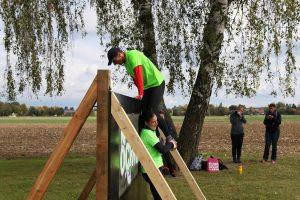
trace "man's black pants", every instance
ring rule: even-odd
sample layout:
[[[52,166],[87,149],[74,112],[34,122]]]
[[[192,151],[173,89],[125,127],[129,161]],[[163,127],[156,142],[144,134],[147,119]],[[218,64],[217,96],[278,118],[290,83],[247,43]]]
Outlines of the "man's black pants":
[[[155,187],[146,173],[142,173],[143,178],[149,183],[151,192],[153,196],[154,200],[162,200],[160,196]]]
[[[171,135],[165,120],[160,116],[159,111],[160,111],[159,106],[160,102],[164,99],[163,98],[165,87],[165,82],[163,81],[160,86],[154,87],[144,90],[144,95],[141,101],[141,105],[142,113],[148,112],[151,111],[155,113],[157,117],[158,123],[158,127],[162,130],[166,137],[170,135]],[[140,127],[143,127],[142,121],[140,119]]]
[[[243,141],[244,134],[231,134],[232,146],[232,155],[233,161],[240,161],[241,156],[241,152]]]
[[[279,139],[280,131],[278,128],[277,130],[273,131],[266,131],[265,136],[265,146],[263,158],[264,160],[268,160],[269,154],[270,146],[272,143],[272,152],[271,159],[275,161],[277,158],[277,143]]]

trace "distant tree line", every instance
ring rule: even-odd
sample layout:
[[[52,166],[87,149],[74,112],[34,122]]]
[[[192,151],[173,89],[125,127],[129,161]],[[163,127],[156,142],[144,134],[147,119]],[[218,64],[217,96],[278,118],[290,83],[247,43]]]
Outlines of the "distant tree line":
[[[75,111],[74,107],[59,107],[37,106],[26,106],[25,104],[21,104],[17,102],[6,103],[0,101],[0,116],[9,116],[13,115],[20,116],[72,116]],[[232,111],[236,110],[237,105],[232,105],[228,107],[224,106],[221,102],[218,106],[216,105],[210,104],[206,113],[207,116],[220,116],[229,115]],[[297,107],[295,104],[286,104],[279,101],[276,105],[277,109],[281,114],[292,115],[300,115],[300,103]],[[264,107],[248,107],[244,106],[244,113],[247,115],[263,115],[268,109],[267,105]],[[179,106],[175,106],[172,108],[168,109],[168,112],[174,116],[184,116],[188,105],[181,105]],[[91,116],[95,116],[95,111],[91,112]]]
[[[206,113],[207,116],[222,116],[232,114],[230,113],[237,109],[237,105],[232,105],[228,107],[224,106],[223,106],[221,102],[218,106],[210,104]],[[279,103],[276,103],[277,110],[282,114],[291,115],[300,115],[300,105],[299,103],[297,107],[296,104],[286,104],[281,102],[277,102]],[[244,106],[244,114],[247,115],[263,115],[268,109],[268,105],[264,106],[266,107],[248,107]],[[174,116],[184,116],[187,108],[187,105],[181,105],[179,106],[175,106],[172,108],[168,109],[168,112]]]
[[[57,107],[39,106],[29,106],[29,107],[24,104],[21,104],[17,102],[6,103],[0,101],[0,116],[10,116],[14,115],[19,116],[71,116],[75,112],[73,107],[64,107],[66,108],[61,107]]]

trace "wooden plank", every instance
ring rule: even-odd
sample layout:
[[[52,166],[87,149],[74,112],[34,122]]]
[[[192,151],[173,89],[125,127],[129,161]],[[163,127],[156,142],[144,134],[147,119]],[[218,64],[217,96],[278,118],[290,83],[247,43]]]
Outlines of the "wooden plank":
[[[97,84],[95,79],[91,85],[85,96],[81,102],[73,117],[67,126],[64,130],[63,134],[58,144],[55,148],[37,179],[35,183],[27,197],[28,200],[32,199],[37,200],[42,199],[46,191],[48,186],[52,180],[62,163],[64,158],[70,150],[71,146],[76,138],[81,129],[90,113],[96,101],[97,97]]]
[[[95,169],[92,174],[88,182],[80,195],[78,199],[79,200],[86,200],[88,197],[93,188],[96,183],[96,169]]]
[[[153,160],[147,150],[131,122],[124,110],[119,103],[117,98],[114,93],[111,93],[111,111],[114,118],[118,124],[124,135],[131,146],[134,152],[143,166],[152,182],[156,188],[162,199],[167,200],[175,200],[176,198],[163,176],[160,172],[156,167]]]
[[[193,176],[186,165],[180,154],[176,148],[175,150],[171,150],[170,152],[180,170],[191,188],[193,192],[198,200],[206,200],[206,198],[195,180]],[[166,138],[163,132],[159,129],[160,133],[164,140],[166,139]]]
[[[177,149],[170,152],[173,157],[180,170],[184,176],[189,185],[194,193],[198,200],[206,200],[206,198],[201,190],[198,185],[193,176],[187,167],[184,161],[179,153]]]
[[[109,127],[110,105],[110,70],[98,70],[98,78],[97,82],[98,86],[97,91],[98,96],[97,99],[97,124],[96,147],[96,200],[104,200],[108,199],[108,174],[109,160],[108,156],[109,142]]]

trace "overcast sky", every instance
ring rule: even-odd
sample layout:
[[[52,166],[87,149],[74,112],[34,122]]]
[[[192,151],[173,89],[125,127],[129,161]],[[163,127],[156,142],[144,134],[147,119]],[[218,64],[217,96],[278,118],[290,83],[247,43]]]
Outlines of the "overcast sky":
[[[86,24],[87,37],[83,38],[79,35],[75,35],[70,49],[66,54],[65,77],[65,92],[63,96],[57,97],[49,97],[41,94],[37,98],[29,93],[26,93],[17,97],[17,101],[29,105],[66,106],[72,106],[77,107],[95,76],[97,72],[97,69],[107,69],[107,62],[106,53],[99,43],[99,38],[96,32],[96,15],[94,10],[87,8],[84,15]],[[252,106],[264,106],[271,102],[276,102],[281,101],[287,103],[291,103],[300,104],[300,74],[298,71],[297,76],[298,77],[295,97],[285,98],[281,96],[274,98],[269,95],[270,91],[268,88],[271,86],[262,83],[257,93],[257,96],[252,98],[234,98],[234,96],[227,96],[221,91],[218,96],[212,95],[211,100],[211,104],[218,104],[222,103],[227,106],[234,104],[245,104],[247,107]],[[167,107],[171,107],[188,103],[189,97],[184,97],[179,94],[174,96],[165,94],[165,98]],[[137,92],[136,88],[128,89],[126,85],[118,84],[113,85],[113,90],[117,92],[131,96],[136,96]],[[0,43],[0,74],[3,78],[4,67],[6,64],[5,53],[3,45],[3,40]],[[295,52],[297,64],[299,67],[300,61],[300,44],[299,41],[296,45]],[[1,79],[0,85],[3,89],[4,79]],[[3,33],[1,29],[0,37],[3,38]]]

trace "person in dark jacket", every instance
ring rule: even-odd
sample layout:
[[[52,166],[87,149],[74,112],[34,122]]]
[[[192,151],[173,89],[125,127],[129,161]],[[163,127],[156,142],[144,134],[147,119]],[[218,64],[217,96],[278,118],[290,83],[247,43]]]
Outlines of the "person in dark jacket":
[[[274,103],[271,103],[269,106],[269,111],[266,113],[263,124],[264,123],[266,128],[265,135],[265,145],[263,158],[262,162],[266,162],[268,160],[269,154],[270,145],[272,144],[272,152],[271,159],[273,164],[277,163],[276,162],[277,156],[277,143],[279,139],[280,131],[279,125],[281,124],[281,117],[280,113],[276,110],[276,107]]]
[[[232,158],[234,163],[241,163],[241,153],[243,141],[244,134],[243,123],[246,123],[246,121],[243,114],[244,109],[243,106],[239,105],[236,111],[233,112],[230,117],[231,128],[231,132],[232,150]]]

